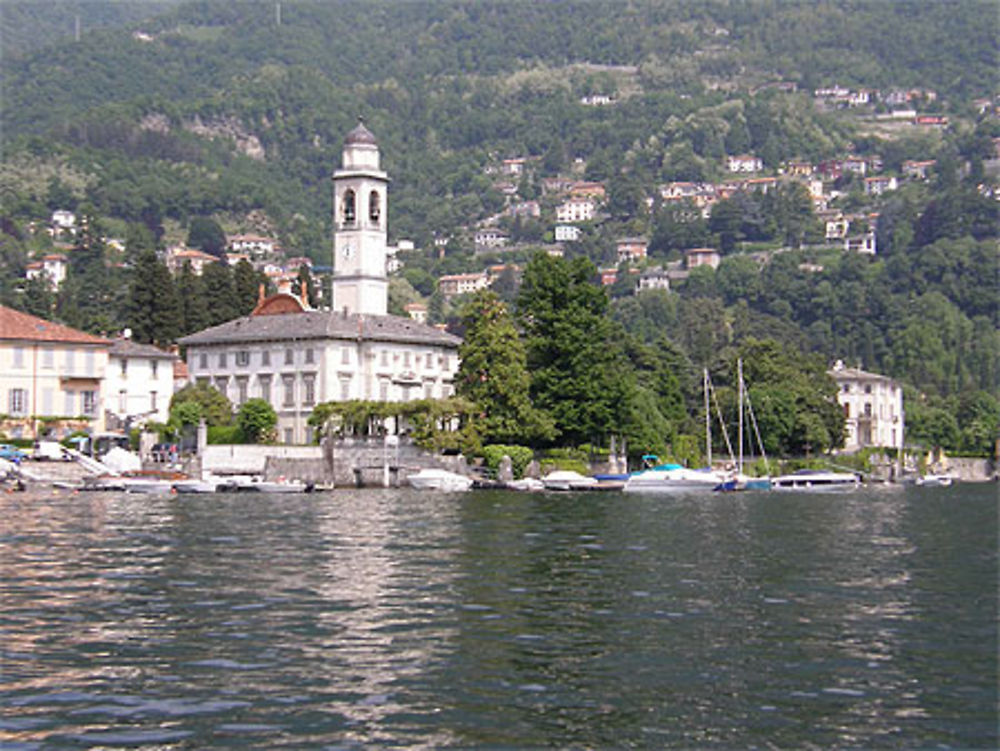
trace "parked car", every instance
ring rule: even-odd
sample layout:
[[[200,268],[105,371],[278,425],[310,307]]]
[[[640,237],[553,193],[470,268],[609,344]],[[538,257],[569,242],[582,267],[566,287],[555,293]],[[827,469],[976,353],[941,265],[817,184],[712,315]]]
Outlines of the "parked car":
[[[8,461],[19,462],[27,457],[27,453],[17,447],[10,444],[0,444],[0,458]]]
[[[178,455],[178,447],[176,443],[158,443],[153,446],[151,450],[151,460],[158,463],[172,463],[177,461]]]

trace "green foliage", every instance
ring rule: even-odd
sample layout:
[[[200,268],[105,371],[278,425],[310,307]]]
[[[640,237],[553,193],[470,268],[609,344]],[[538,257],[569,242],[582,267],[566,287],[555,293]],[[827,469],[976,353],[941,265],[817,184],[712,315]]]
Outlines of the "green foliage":
[[[227,243],[226,234],[220,225],[214,220],[208,217],[198,216],[192,218],[187,238],[187,246],[210,254],[218,258],[223,256]]]
[[[233,414],[232,406],[228,399],[215,388],[206,384],[196,383],[188,385],[173,394],[170,405],[171,423],[190,425],[204,419],[209,427],[231,425]],[[197,408],[197,419],[193,419],[195,414],[192,406]]]
[[[214,445],[224,445],[241,444],[246,442],[243,434],[239,426],[231,425],[219,425],[208,427],[207,434],[207,443]]]
[[[483,446],[482,453],[484,463],[491,477],[496,477],[497,471],[504,456],[510,456],[514,480],[522,478],[525,470],[534,457],[534,451],[528,447],[516,445],[509,445],[492,444]]]
[[[554,436],[555,428],[551,417],[534,407],[529,394],[531,378],[527,370],[525,349],[513,320],[504,305],[492,291],[480,291],[466,305],[463,315],[465,338],[459,350],[460,367],[456,377],[456,392],[474,403],[482,411],[477,426],[486,442],[521,440],[532,445],[549,440]]]
[[[259,398],[251,398],[242,404],[237,412],[236,423],[246,441],[253,443],[273,443],[276,439],[277,414],[269,402]]]
[[[138,257],[132,273],[128,304],[128,321],[134,340],[144,343],[154,343],[164,346],[173,342],[180,336],[183,329],[183,311],[173,278],[164,264],[157,259],[154,251],[142,251]]]
[[[579,448],[569,447],[547,449],[540,461],[540,474],[545,475],[557,470],[574,471],[585,475],[589,473],[589,456],[588,452]]]
[[[615,346],[613,330],[607,317],[608,299],[604,290],[593,283],[596,271],[592,263],[583,257],[568,261],[538,252],[525,270],[518,298],[518,316],[524,328],[528,367],[532,377],[531,392],[535,405],[551,414],[563,443],[578,443],[607,436],[616,431],[630,383],[620,348]]]

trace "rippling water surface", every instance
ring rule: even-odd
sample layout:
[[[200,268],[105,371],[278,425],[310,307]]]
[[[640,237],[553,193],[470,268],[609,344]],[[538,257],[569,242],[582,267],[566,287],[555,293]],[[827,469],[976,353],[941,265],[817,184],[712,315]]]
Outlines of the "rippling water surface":
[[[997,746],[997,486],[963,485],[947,489],[876,490],[843,495],[773,494],[654,498],[606,494],[526,495],[485,491],[454,496],[398,491],[345,491],[303,496],[199,496],[162,498],[96,494],[0,497],[0,744],[4,749],[401,748],[991,748]]]

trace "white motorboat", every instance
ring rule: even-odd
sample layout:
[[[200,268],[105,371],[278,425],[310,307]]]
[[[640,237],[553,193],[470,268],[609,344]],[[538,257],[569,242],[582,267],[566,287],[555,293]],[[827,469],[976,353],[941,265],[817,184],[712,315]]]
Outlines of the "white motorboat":
[[[414,488],[424,490],[434,490],[448,492],[456,492],[467,491],[472,487],[473,481],[470,477],[438,468],[425,468],[407,477],[407,482]]]
[[[541,480],[533,478],[523,478],[518,480],[513,480],[506,483],[506,488],[512,490],[532,492],[540,491],[545,489],[545,485]]]
[[[707,468],[699,469],[691,469],[675,464],[658,466],[633,475],[627,480],[623,489],[626,492],[677,492],[712,491],[730,479],[727,474]]]
[[[929,487],[947,487],[952,485],[955,479],[953,476],[946,474],[938,473],[940,474],[930,474],[917,477],[914,481],[914,485]]]
[[[577,472],[569,470],[555,470],[541,479],[545,489],[552,490],[566,491],[573,490],[588,490],[597,486],[599,481],[596,478],[584,476]]]
[[[805,469],[789,474],[771,478],[772,488],[776,490],[850,490],[858,488],[861,484],[860,476],[855,473]]]

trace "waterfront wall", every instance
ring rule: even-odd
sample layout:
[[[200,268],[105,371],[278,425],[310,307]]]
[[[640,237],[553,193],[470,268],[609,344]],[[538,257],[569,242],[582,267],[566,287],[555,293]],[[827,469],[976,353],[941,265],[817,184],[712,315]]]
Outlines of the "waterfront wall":
[[[200,471],[216,474],[259,474],[270,480],[280,477],[323,485],[350,486],[394,486],[404,483],[407,476],[425,467],[438,467],[462,473],[468,470],[463,456],[443,456],[420,449],[409,439],[390,436],[388,441],[383,438],[347,438],[324,442],[319,446],[245,445],[204,445],[200,455]]]

